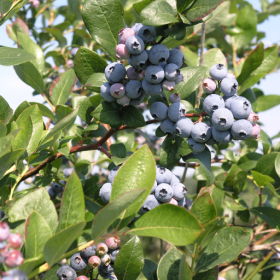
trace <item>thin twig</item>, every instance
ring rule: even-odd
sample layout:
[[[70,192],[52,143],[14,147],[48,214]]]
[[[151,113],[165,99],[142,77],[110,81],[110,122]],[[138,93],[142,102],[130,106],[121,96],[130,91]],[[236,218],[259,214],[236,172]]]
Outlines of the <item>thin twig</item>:
[[[155,44],[160,44],[169,36],[162,36],[162,38]]]
[[[189,164],[187,161],[185,164],[185,166],[183,174],[181,181],[181,183],[183,183],[184,184],[187,172],[187,171]]]
[[[104,147],[100,146],[99,145],[98,150],[105,154],[108,158],[111,158],[112,156],[113,155],[109,153]]]

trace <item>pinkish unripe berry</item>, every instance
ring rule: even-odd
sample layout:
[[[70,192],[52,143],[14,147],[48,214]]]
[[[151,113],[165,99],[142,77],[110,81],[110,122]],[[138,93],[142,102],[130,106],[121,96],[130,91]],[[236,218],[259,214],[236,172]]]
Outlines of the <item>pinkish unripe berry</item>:
[[[116,53],[116,57],[119,59],[127,59],[131,56],[130,55],[126,48],[125,44],[118,44],[115,49]]]
[[[227,76],[225,77],[228,77],[236,79],[236,76],[232,73],[227,73]]]
[[[171,81],[165,80],[162,85],[163,89],[166,90],[170,91],[174,90],[175,86],[175,81]]]
[[[226,279],[222,277],[218,277],[218,279],[216,280],[226,280]]]
[[[131,80],[137,80],[139,77],[140,76],[140,72],[138,71],[133,67],[129,67],[127,70],[127,77]]]
[[[181,74],[176,78],[175,83],[175,84],[179,84],[180,82],[184,81],[184,76]]]
[[[120,83],[116,83],[112,85],[110,89],[110,92],[113,97],[118,98],[122,98],[120,97],[124,96],[125,92],[125,87]]]
[[[104,243],[99,243],[96,248],[96,251],[97,255],[101,256],[105,255],[108,251],[108,248],[106,244]]]
[[[259,119],[259,116],[254,112],[252,110],[247,118],[248,121],[253,124],[256,124]]]
[[[75,279],[78,280],[89,280],[89,278],[85,276],[82,275],[77,278]]]
[[[203,88],[206,93],[211,93],[215,91],[216,89],[216,83],[214,79],[210,78],[206,78],[203,82]]]
[[[258,124],[253,124],[253,131],[251,136],[250,137],[250,138],[257,139],[260,137],[261,128],[260,127]]]
[[[180,102],[181,100],[181,99],[178,93],[172,93],[169,97],[169,101],[172,103]]]
[[[142,70],[139,76],[140,79],[143,79],[145,76],[145,70]]]
[[[95,269],[95,268],[99,268],[98,267],[101,263],[101,259],[97,256],[91,256],[88,261],[88,264]]]
[[[120,31],[118,34],[119,40],[121,44],[125,44],[127,39],[132,36],[136,36],[135,35],[134,29],[133,31],[131,28],[125,28],[121,30]]]
[[[170,198],[172,199],[168,202],[169,204],[178,205],[177,199],[176,201],[174,198]]]
[[[121,243],[121,240],[119,236],[116,236],[108,238],[105,240],[105,242],[108,247],[108,248],[113,249],[115,249],[119,247]]]
[[[6,222],[2,222],[2,224],[0,221],[0,242],[3,241],[7,240],[10,235],[10,229],[7,223]]]
[[[67,62],[67,66],[69,67],[73,67],[74,65],[74,61],[72,59],[68,59]]]
[[[22,243],[22,238],[21,234],[17,233],[13,234],[11,234],[8,239],[8,242],[12,248],[17,249],[21,247]]]
[[[12,268],[16,266],[17,266],[21,265],[24,261],[24,259],[21,252],[17,250],[11,250],[5,260],[5,263],[7,267]]]
[[[111,263],[111,259],[109,255],[107,254],[105,254],[105,255],[101,257],[101,262],[105,264],[107,266]]]
[[[124,95],[124,96],[118,99],[117,98],[117,103],[123,106],[128,106],[130,101],[130,98],[126,95]]]

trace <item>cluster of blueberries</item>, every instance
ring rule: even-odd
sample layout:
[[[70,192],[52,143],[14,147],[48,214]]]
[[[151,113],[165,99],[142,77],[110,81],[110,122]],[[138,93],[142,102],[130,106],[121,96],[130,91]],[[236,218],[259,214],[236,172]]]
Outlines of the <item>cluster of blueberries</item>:
[[[131,105],[139,105],[146,96],[163,94],[163,90],[173,91],[176,84],[180,83],[183,79],[183,75],[180,72],[179,68],[183,65],[183,55],[179,49],[173,49],[169,51],[167,47],[161,44],[156,44],[155,40],[156,36],[156,31],[154,26],[147,26],[140,23],[137,23],[130,28],[122,29],[119,33],[119,43],[116,47],[116,55],[120,60],[127,59],[130,66],[127,70],[122,63],[116,62],[109,64],[105,70],[105,76],[107,80],[101,87],[100,91],[102,98],[109,102],[115,101],[119,104],[124,106]],[[153,45],[150,49],[145,49],[149,43]]]
[[[163,132],[170,135],[177,134],[184,138],[188,138],[188,142],[193,151],[197,153],[202,152],[205,148],[205,144],[211,145],[220,143],[225,144],[233,140],[244,140],[250,137],[256,140],[260,135],[260,126],[256,123],[259,118],[252,110],[250,101],[243,97],[236,94],[238,89],[238,83],[233,74],[229,73],[224,65],[220,64],[215,64],[210,69],[210,74],[211,78],[208,78],[203,81],[203,88],[206,94],[210,94],[204,99],[203,108],[206,114],[210,116],[210,123],[202,122],[193,123],[190,119],[185,117],[186,109],[177,93],[171,94],[169,100],[172,104],[168,107],[163,102],[156,102],[151,105],[150,112],[153,118],[161,122],[160,127]],[[224,95],[223,97],[214,92],[219,88]]]
[[[23,243],[22,237],[19,233],[11,234],[9,226],[6,222],[0,222],[0,264],[3,263],[9,268],[13,268],[22,264],[24,261],[22,254],[18,249],[22,246],[22,241]],[[27,275],[22,271],[18,269],[13,269],[6,272],[0,272],[0,278],[2,277],[3,280],[12,280],[16,279],[21,280],[28,280]]]
[[[104,243],[100,243],[97,245],[93,245],[88,247],[84,249],[80,252],[73,255],[70,260],[70,265],[64,265],[59,268],[57,272],[58,277],[62,280],[89,280],[87,276],[82,275],[78,277],[76,272],[80,272],[85,270],[87,268],[94,269],[98,268],[98,273],[105,279],[118,280],[114,274],[114,263],[117,255],[120,249],[121,239],[117,236],[112,236],[114,237],[107,238]]]
[[[181,206],[187,208],[191,207],[191,201],[186,198],[187,190],[185,186],[180,182],[180,178],[176,175],[172,173],[168,168],[162,167],[157,166],[156,173],[156,179],[150,194],[144,203],[139,211],[139,214],[142,215],[158,206],[163,203],[167,203]],[[109,183],[105,183],[100,189],[99,195],[105,203],[109,203],[112,189],[112,184],[117,173],[119,167],[115,167],[110,171],[108,178]]]
[[[57,195],[63,192],[64,188],[61,184],[65,185],[67,183],[64,181],[60,181],[60,185],[59,183],[51,183],[51,185],[47,187],[46,188],[46,189],[48,192],[51,199],[57,198],[56,197]],[[70,173],[69,177],[71,175]]]

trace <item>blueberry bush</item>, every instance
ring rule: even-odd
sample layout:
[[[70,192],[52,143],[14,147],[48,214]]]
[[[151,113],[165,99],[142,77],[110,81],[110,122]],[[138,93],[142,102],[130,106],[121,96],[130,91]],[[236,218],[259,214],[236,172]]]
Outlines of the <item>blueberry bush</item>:
[[[0,65],[12,66],[20,79],[34,90],[33,95],[42,95],[45,103],[25,101],[13,111],[5,99],[6,92],[0,98],[0,279],[86,280],[91,279],[146,280],[191,280],[280,279],[280,243],[279,239],[280,219],[280,143],[276,139],[280,137],[280,132],[271,138],[262,129],[262,122],[257,114],[280,104],[280,96],[264,93],[258,86],[259,81],[280,68],[279,49],[277,44],[265,48],[262,40],[266,34],[257,30],[257,24],[280,13],[280,1],[261,0],[261,11],[256,11],[247,1],[239,0],[69,0],[67,6],[58,6],[55,0],[1,0],[0,25],[6,25],[7,36],[16,43],[13,48],[0,45]],[[193,178],[185,176],[192,169]]]

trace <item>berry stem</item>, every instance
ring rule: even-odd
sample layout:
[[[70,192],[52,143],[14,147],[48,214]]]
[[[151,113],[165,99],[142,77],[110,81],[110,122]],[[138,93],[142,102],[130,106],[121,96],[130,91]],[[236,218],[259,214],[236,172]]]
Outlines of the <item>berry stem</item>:
[[[10,195],[9,200],[12,200],[14,191],[17,186],[20,182],[23,177],[27,172],[29,169],[28,165],[26,165],[26,166],[22,172],[22,173],[18,175],[16,182],[12,188],[11,187],[11,191]]]
[[[162,38],[155,44],[160,44],[169,36],[162,36]]]
[[[99,145],[98,150],[105,154],[108,158],[111,158],[112,156],[113,155],[109,153],[104,147],[100,146]]]

